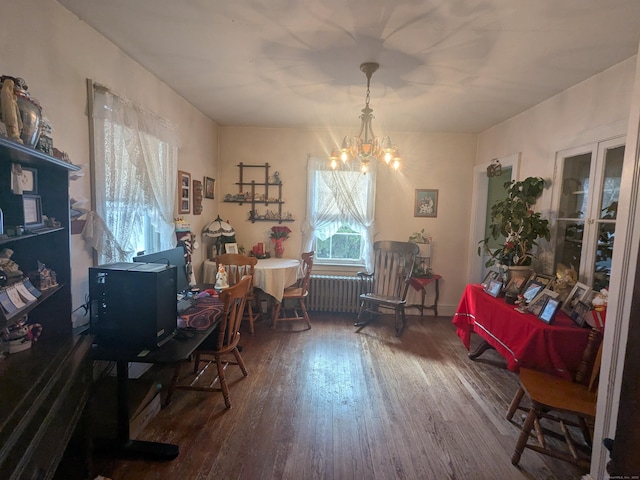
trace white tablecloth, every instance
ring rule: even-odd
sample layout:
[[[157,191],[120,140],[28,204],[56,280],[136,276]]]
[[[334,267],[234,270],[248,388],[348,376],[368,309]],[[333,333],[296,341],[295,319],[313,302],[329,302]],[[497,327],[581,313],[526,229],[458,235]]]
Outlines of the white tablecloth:
[[[259,259],[255,268],[254,287],[260,289],[274,298],[281,303],[284,289],[297,281],[300,275],[300,263],[298,259],[279,258],[271,258],[267,259]],[[211,260],[205,260],[203,270],[203,283],[208,284],[214,284],[216,280],[217,267],[215,261]]]

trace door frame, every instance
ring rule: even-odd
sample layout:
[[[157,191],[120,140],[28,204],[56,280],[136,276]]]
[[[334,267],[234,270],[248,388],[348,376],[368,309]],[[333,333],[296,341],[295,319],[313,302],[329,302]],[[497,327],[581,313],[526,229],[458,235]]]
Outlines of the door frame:
[[[469,238],[468,265],[466,283],[478,283],[482,280],[483,266],[483,257],[477,254],[478,244],[484,238],[486,221],[488,190],[488,184],[487,169],[495,159],[491,161],[474,167],[470,227]],[[496,159],[504,167],[511,167],[512,171],[511,180],[519,180],[519,175],[521,152],[520,152]]]

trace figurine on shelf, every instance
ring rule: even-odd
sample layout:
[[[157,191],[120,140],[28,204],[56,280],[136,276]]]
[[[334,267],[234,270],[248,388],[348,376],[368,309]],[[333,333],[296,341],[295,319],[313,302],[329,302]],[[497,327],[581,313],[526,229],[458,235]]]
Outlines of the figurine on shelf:
[[[216,282],[214,288],[217,289],[222,289],[227,288],[229,287],[227,274],[224,265],[220,265],[218,268],[218,271],[216,275]]]
[[[8,283],[12,283],[13,280],[19,278],[23,276],[23,272],[19,268],[18,264],[11,259],[12,254],[13,256],[14,251],[8,248],[5,248],[0,251],[0,270],[7,276]]]
[[[21,115],[18,107],[16,94],[14,88],[14,79],[11,77],[7,77],[3,76],[1,80],[2,87],[0,95],[0,103],[3,122],[5,123],[8,137],[12,140],[22,144],[23,142],[20,136],[22,128],[22,124]]]

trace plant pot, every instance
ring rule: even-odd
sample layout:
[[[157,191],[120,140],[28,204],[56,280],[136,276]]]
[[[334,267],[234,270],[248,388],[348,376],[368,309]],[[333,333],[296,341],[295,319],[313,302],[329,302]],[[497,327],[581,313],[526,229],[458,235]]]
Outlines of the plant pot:
[[[515,277],[529,278],[533,270],[530,266],[520,266],[517,265],[513,266],[508,266],[508,281]]]

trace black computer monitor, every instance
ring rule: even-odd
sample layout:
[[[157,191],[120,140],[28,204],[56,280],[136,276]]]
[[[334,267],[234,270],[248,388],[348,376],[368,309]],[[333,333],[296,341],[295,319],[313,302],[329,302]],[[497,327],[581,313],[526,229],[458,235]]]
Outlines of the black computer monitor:
[[[145,255],[139,255],[133,258],[133,262],[152,263],[159,263],[169,265],[175,265],[177,268],[177,281],[176,286],[177,294],[181,294],[185,292],[189,289],[189,284],[187,276],[185,256],[185,250],[183,246],[177,246],[175,248]]]

